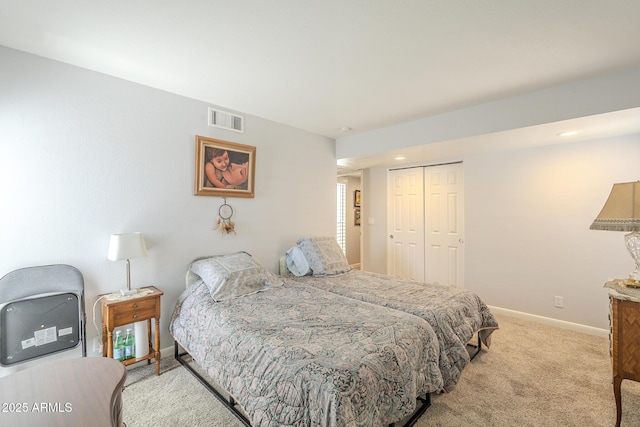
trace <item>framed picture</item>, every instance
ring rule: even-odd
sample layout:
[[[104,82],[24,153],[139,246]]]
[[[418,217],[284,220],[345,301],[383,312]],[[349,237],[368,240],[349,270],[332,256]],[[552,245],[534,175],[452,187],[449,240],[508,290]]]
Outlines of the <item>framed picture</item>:
[[[354,207],[360,207],[361,205],[361,191],[359,190],[355,190],[354,195]]]
[[[356,226],[360,226],[361,224],[361,209],[360,207],[356,207],[354,210],[354,225]]]
[[[239,197],[254,198],[256,151],[255,147],[200,136],[196,136],[194,195],[201,196]]]

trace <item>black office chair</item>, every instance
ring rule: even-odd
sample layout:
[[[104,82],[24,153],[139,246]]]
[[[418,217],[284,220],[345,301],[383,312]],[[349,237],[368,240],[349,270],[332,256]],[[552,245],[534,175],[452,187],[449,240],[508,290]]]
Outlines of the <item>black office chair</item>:
[[[56,353],[72,349],[82,344],[82,356],[86,358],[86,320],[84,298],[84,280],[79,270],[69,265],[57,264],[24,268],[13,271],[0,278],[0,366],[11,366]]]

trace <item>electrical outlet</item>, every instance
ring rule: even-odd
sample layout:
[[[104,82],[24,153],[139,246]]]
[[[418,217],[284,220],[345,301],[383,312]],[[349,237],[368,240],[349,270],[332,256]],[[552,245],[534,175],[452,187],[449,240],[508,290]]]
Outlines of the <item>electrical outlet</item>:
[[[555,307],[559,308],[563,308],[564,306],[563,297],[561,296],[555,296]]]

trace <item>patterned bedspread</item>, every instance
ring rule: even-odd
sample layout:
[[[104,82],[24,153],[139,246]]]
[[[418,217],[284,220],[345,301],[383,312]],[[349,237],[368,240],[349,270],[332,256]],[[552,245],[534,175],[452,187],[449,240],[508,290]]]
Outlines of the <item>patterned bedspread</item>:
[[[339,275],[320,277],[305,276],[301,277],[287,276],[288,282],[299,282],[337,294],[362,301],[396,309],[418,316],[428,321],[436,333],[440,346],[440,367],[444,381],[444,390],[450,390],[457,383],[464,367],[468,364],[470,359],[465,346],[477,331],[484,344],[489,347],[492,332],[498,328],[498,323],[486,305],[476,294],[463,289],[447,286],[425,283],[357,270],[353,270]]]
[[[214,302],[202,281],[196,281],[179,297],[168,328],[176,341],[183,346],[212,379],[230,393],[248,414],[253,426],[383,426],[399,420],[416,410],[416,397],[442,390],[443,382],[438,364],[439,349],[433,329],[424,320],[400,311],[365,303],[299,284],[289,284],[227,301]]]

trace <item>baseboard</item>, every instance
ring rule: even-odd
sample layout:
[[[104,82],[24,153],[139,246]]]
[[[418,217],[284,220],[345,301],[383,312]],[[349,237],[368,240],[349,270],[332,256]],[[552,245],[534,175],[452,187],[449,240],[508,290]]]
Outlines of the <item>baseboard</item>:
[[[531,321],[574,331],[587,334],[608,338],[610,330],[606,329],[603,329],[565,321],[527,313],[517,311],[493,306],[489,306],[492,312]]]
[[[172,344],[172,346],[161,349],[161,359],[167,357],[171,357],[172,359],[175,355],[174,354],[174,347]]]

